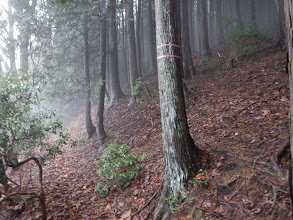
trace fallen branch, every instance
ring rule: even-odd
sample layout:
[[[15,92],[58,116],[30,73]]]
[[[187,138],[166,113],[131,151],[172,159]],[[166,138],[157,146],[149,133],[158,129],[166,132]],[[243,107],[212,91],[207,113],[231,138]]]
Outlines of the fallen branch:
[[[45,201],[45,196],[42,183],[43,178],[42,173],[42,166],[39,160],[35,157],[32,157],[16,164],[12,164],[8,163],[6,164],[10,167],[15,168],[22,166],[24,164],[25,164],[30,161],[34,161],[38,167],[39,169],[39,180],[40,190],[40,194],[35,193],[31,192],[17,192],[9,194],[4,194],[8,197],[10,197],[16,195],[30,195],[35,196],[39,200],[41,208],[42,216],[42,220],[46,220],[47,218],[46,208]],[[5,156],[4,158],[6,159]]]
[[[238,192],[239,192],[241,188],[244,184],[243,182],[235,191],[228,199],[229,202]]]
[[[158,187],[158,188],[154,194],[148,201],[145,205],[144,205],[136,212],[132,215],[130,219],[131,219],[138,214],[150,204],[152,200],[156,197],[160,190],[162,186],[162,183],[160,187]]]
[[[195,205],[194,208],[195,206],[195,208],[208,213],[215,216],[219,218],[221,218],[228,219],[226,217],[221,214],[214,212],[211,211],[200,207]]]

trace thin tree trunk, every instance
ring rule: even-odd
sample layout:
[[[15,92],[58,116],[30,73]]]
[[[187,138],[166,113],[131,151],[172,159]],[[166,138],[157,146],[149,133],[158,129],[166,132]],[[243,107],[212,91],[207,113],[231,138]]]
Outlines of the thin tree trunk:
[[[217,29],[216,27],[217,31],[217,43],[220,44],[224,42],[224,37],[222,21],[222,2],[224,1],[220,0],[215,0],[216,2],[215,1],[216,6],[215,4],[216,10],[216,23]]]
[[[286,28],[285,19],[284,4],[284,0],[278,0],[279,2],[279,19],[280,35],[280,39],[276,46],[277,49],[281,50],[285,50],[286,48]]]
[[[110,52],[109,61],[109,78],[110,106],[115,105],[116,105],[118,100],[122,95],[123,97],[123,93],[120,86],[119,74],[118,63],[118,51],[116,23],[116,0],[111,0],[110,14],[109,25],[109,43],[110,41],[109,48],[109,54]]]
[[[129,74],[128,67],[127,50],[127,40],[125,36],[127,35],[127,31],[126,29],[128,28],[125,28],[126,24],[125,18],[125,14],[124,12],[126,11],[124,7],[122,10],[122,37],[123,51],[123,55],[124,59],[123,60],[125,67],[125,75],[126,87],[128,87],[129,83]]]
[[[137,58],[137,62],[138,76],[142,76],[142,72],[141,53],[141,39],[140,35],[141,23],[141,4],[142,0],[138,0],[137,10],[136,27],[136,46]]]
[[[191,46],[190,39],[190,31],[188,17],[189,17],[188,12],[188,0],[181,0],[181,25],[182,29],[181,33],[182,39],[183,63],[184,73],[184,79],[191,79],[192,75],[196,74],[195,73],[195,71],[192,60]]]
[[[207,62],[208,58],[211,54],[209,43],[207,18],[207,11],[206,4],[206,0],[198,0],[199,8],[199,13],[198,17],[199,21],[199,32],[200,36],[201,54],[201,59],[200,63],[202,64],[206,62]]]
[[[88,36],[89,32],[86,19],[84,19],[84,69],[85,73],[86,89],[86,128],[88,136],[88,139],[90,139],[94,134],[96,130],[96,129],[92,122],[91,115],[91,94],[90,77],[90,73],[89,64],[90,66],[89,59],[89,41]]]
[[[249,20],[252,22],[256,22],[256,18],[255,9],[254,0],[249,0]]]
[[[240,4],[240,0],[235,0],[235,9],[236,17],[237,21],[236,22],[237,26],[242,27],[243,25],[241,17]]]
[[[141,25],[140,31],[139,35],[140,33],[141,43],[141,63],[142,75],[143,77],[146,70],[145,65],[146,67],[145,58],[145,38],[144,33],[145,35],[144,31],[145,17],[144,8],[146,5],[146,0],[142,0],[142,8]]]
[[[154,219],[158,219],[167,212],[168,214],[169,205],[165,198],[173,199],[177,198],[181,199],[185,197],[184,193],[184,184],[198,169],[199,156],[199,151],[195,145],[189,133],[186,116],[183,92],[182,75],[182,69],[181,50],[177,45],[181,45],[180,28],[180,2],[171,0],[155,0],[156,5],[157,39],[158,72],[160,101],[162,128],[162,134],[164,149],[165,167],[164,186],[159,203],[156,209]],[[165,44],[175,44],[171,46]]]
[[[209,20],[208,24],[209,38],[209,43],[212,47],[214,44],[214,18],[215,12],[214,14],[215,9],[214,8],[215,4],[215,0],[210,0],[209,3]]]
[[[192,51],[193,54],[196,50],[196,37],[195,32],[196,34],[195,27],[195,11],[194,9],[195,1],[188,1],[189,6],[188,6],[190,10],[189,11],[189,15],[190,19],[189,23],[190,29],[190,39]]]
[[[97,97],[98,97],[97,114],[97,129],[96,129],[99,142],[100,145],[102,145],[106,136],[106,133],[104,127],[104,113],[105,93],[106,72],[106,45],[107,39],[106,41],[107,36],[106,31],[106,14],[102,12],[102,16],[100,22],[100,64],[99,62],[100,70],[98,75],[99,79],[98,83],[99,87]],[[101,6],[102,11],[104,7],[104,2],[102,2]]]
[[[129,72],[130,80],[131,96],[129,104],[129,106],[136,104],[136,96],[134,93],[134,89],[136,81],[138,77],[137,72],[137,62],[136,58],[137,58],[136,54],[135,39],[134,25],[133,12],[133,0],[128,0],[126,4],[127,32],[128,52]]]
[[[12,1],[14,0],[8,0],[8,41],[9,55],[10,67],[12,71],[15,71],[16,69],[16,61],[15,48],[14,31],[14,24],[15,22],[13,18],[12,7]]]
[[[157,71],[157,67],[156,52],[156,44],[155,37],[156,23],[154,22],[153,5],[153,0],[148,0],[148,16],[149,32],[150,50],[150,65],[151,71]]]

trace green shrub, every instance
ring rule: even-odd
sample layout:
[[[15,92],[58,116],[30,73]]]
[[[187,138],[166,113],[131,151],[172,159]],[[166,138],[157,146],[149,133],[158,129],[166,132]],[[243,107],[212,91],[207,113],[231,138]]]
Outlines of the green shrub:
[[[145,98],[149,96],[150,96],[150,94],[147,85],[148,87],[148,82],[143,80],[140,76],[136,81],[134,89],[133,94],[134,95],[141,98]]]
[[[257,47],[259,43],[265,40],[267,40],[270,38],[264,33],[262,33],[259,27],[255,22],[251,22],[247,27],[242,26],[238,26],[232,29],[227,35],[227,41],[230,47],[230,53],[231,57],[236,58],[241,55],[246,55],[252,53]]]
[[[136,157],[130,152],[130,148],[125,144],[121,144],[117,141],[109,144],[108,148],[105,149],[100,161],[97,163],[101,168],[99,174],[107,184],[101,184],[96,187],[96,191],[100,192],[104,197],[105,193],[109,187],[113,188],[118,187],[125,187],[129,186],[131,182],[135,177],[139,175],[143,168],[142,163],[146,157],[144,154],[141,158]]]
[[[8,159],[11,157],[15,157],[19,153],[31,156],[38,156],[40,155],[35,155],[36,149],[47,153],[46,155],[42,154],[42,157],[51,157],[62,152],[60,148],[62,145],[66,144],[69,139],[69,134],[64,130],[60,121],[55,117],[55,113],[41,107],[40,102],[40,95],[41,89],[31,85],[30,77],[24,73],[9,72],[7,73],[2,73],[0,77],[0,153]],[[48,139],[52,134],[57,135],[60,137],[53,143]],[[9,166],[9,162],[16,163],[11,161],[7,161]]]

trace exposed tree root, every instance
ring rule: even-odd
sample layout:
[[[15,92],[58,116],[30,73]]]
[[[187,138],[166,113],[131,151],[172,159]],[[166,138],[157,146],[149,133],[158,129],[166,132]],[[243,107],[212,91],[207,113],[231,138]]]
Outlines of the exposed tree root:
[[[162,193],[161,191],[161,196],[158,203],[156,210],[155,208],[154,216],[154,220],[162,219],[166,219],[170,214],[168,201],[166,200],[168,193],[168,186],[166,181],[164,181],[163,188]]]
[[[14,168],[19,167],[25,164],[30,161],[34,161],[37,166],[38,166],[39,170],[39,178],[40,192],[39,194],[32,192],[16,192],[8,194],[2,192],[5,197],[5,199],[8,199],[14,196],[19,195],[29,195],[34,197],[38,199],[40,203],[42,215],[42,220],[46,220],[47,218],[46,208],[45,201],[45,196],[42,183],[43,177],[43,173],[42,166],[39,160],[35,157],[32,157],[16,164],[11,164],[7,163],[8,166]]]
[[[150,204],[153,199],[157,196],[161,188],[162,187],[159,187],[154,194],[148,201],[145,205],[144,205],[136,212],[132,215],[130,219],[131,219],[135,216],[137,215]]]
[[[275,156],[278,163],[284,156],[285,156],[287,152],[290,148],[290,140],[289,140],[283,145],[282,145],[278,152],[277,152]]]

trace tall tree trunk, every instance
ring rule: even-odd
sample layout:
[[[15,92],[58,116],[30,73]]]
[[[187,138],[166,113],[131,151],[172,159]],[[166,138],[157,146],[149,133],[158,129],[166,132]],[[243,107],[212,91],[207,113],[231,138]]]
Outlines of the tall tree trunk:
[[[106,136],[106,133],[104,127],[104,109],[105,97],[106,69],[106,45],[107,39],[106,41],[107,36],[106,31],[106,14],[102,12],[102,16],[100,22],[100,60],[99,64],[100,68],[98,76],[98,83],[99,87],[97,97],[98,97],[97,114],[97,129],[96,129],[99,142],[100,145],[102,145]],[[104,6],[104,2],[101,2],[101,9],[103,10]]]
[[[96,130],[96,129],[92,122],[91,115],[91,95],[90,76],[90,72],[89,65],[90,67],[89,56],[89,32],[88,28],[87,19],[84,19],[84,64],[85,77],[86,85],[86,122],[86,128],[88,136],[88,139],[90,139],[94,134]]]
[[[8,3],[8,49],[10,65],[11,70],[14,71],[16,70],[16,61],[15,48],[14,31],[14,25],[15,21],[14,20],[12,10],[12,6],[13,0],[9,0]]]
[[[278,12],[280,8],[279,4],[279,0],[275,0],[275,2]]]
[[[120,86],[119,74],[118,63],[118,53],[117,40],[116,19],[116,0],[111,0],[110,14],[109,25],[109,43],[110,41],[109,48],[109,54],[110,52],[109,61],[109,79],[110,106],[115,105],[116,105],[118,100],[122,95],[123,97],[123,93]]]
[[[208,56],[212,55],[211,54],[209,43],[208,31],[207,14],[206,0],[198,0],[199,8],[198,14],[199,24],[200,43],[201,49],[201,59],[200,63],[202,64],[206,62],[207,62]]]
[[[188,10],[188,0],[181,0],[181,25],[182,29],[181,33],[182,39],[183,63],[184,73],[184,79],[191,79],[192,75],[196,74],[195,73],[195,71],[192,60],[191,46],[190,39],[190,31],[188,17],[189,19]]]
[[[199,155],[199,151],[189,133],[189,129],[187,123],[183,92],[182,75],[182,69],[181,50],[175,45],[181,45],[180,28],[180,2],[171,0],[155,0],[156,6],[157,40],[158,72],[161,116],[162,128],[162,134],[164,149],[165,167],[164,186],[160,200],[155,213],[154,219],[159,219],[164,213],[168,212],[169,205],[167,199],[184,198],[184,183],[198,170]],[[174,44],[172,47],[165,44]]]
[[[136,81],[138,77],[137,72],[137,62],[136,58],[137,58],[136,54],[135,37],[134,27],[133,8],[133,0],[128,0],[126,4],[126,9],[127,29],[127,34],[128,50],[129,74],[130,78],[131,96],[129,104],[129,106],[136,104],[136,96],[134,93],[134,89]]]
[[[288,66],[289,78],[290,98],[290,122],[290,148],[291,156],[289,174],[289,183],[291,204],[291,208],[292,218],[293,216],[293,191],[292,193],[293,185],[293,143],[293,112],[293,19],[292,21],[293,13],[293,0],[285,0],[284,5],[284,11],[286,22],[288,44],[287,49],[288,47]]]
[[[209,3],[209,17],[208,21],[209,20],[208,24],[209,38],[209,43],[211,46],[214,45],[214,18],[215,12],[214,14],[215,8],[214,9],[215,4],[215,0],[210,0]]]
[[[127,42],[127,38],[125,36],[127,35],[127,31],[125,17],[126,10],[125,7],[123,7],[122,12],[122,37],[123,51],[123,55],[124,59],[123,60],[125,67],[125,81],[127,82],[125,86],[127,87],[129,84],[129,77],[128,64]]]
[[[235,6],[236,20],[237,18],[236,24],[238,27],[242,27],[243,25],[241,17],[240,2],[240,0],[235,0]]]
[[[255,9],[254,0],[249,0],[249,20],[252,22],[256,22],[256,18]]]
[[[141,13],[142,5],[141,7],[142,0],[138,0],[137,10],[136,27],[136,46],[137,58],[137,62],[138,76],[142,76],[142,72],[141,53],[141,39],[140,35],[141,23]]]
[[[26,18],[25,20],[22,24],[22,28],[21,28],[19,36],[20,48],[20,68],[23,69],[27,69],[29,65],[28,63],[29,53],[29,49],[30,31],[30,21],[26,21],[28,20]],[[30,7],[29,1],[23,1],[22,8],[20,8],[18,13],[23,17],[32,16],[31,10],[33,10]]]
[[[156,28],[156,24],[154,21],[154,17],[153,10],[154,12],[153,5],[153,0],[148,0],[148,16],[149,32],[150,50],[150,65],[151,71],[157,71],[157,67],[156,52],[156,42],[155,37],[156,33],[155,32]]]
[[[224,42],[224,37],[222,21],[222,2],[224,1],[220,0],[215,0],[216,16],[217,38],[217,43],[220,44]]]
[[[280,39],[276,46],[277,49],[281,50],[285,50],[286,48],[286,28],[285,19],[284,4],[284,0],[278,0],[279,4],[279,19],[280,35]]]
[[[195,1],[188,1],[189,15],[189,19],[190,35],[190,40],[192,51],[192,53],[195,52],[196,48],[196,41],[195,32],[196,34],[195,27],[195,13],[194,9]]]

